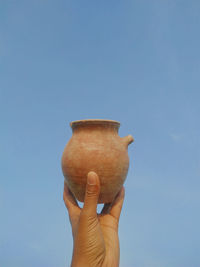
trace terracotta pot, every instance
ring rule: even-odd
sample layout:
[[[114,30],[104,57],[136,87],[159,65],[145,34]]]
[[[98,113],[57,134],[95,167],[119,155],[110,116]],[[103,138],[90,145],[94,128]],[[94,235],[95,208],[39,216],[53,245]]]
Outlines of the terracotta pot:
[[[130,135],[122,138],[118,136],[118,131],[120,124],[119,122],[111,120],[81,120],[79,121],[75,121],[70,123],[73,133],[72,137],[69,141],[64,150],[62,158],[62,168],[65,180],[73,194],[79,201],[83,202],[84,200],[86,181],[88,172],[93,171],[97,173],[100,179],[101,189],[98,203],[107,203],[112,202],[114,198],[121,188],[126,178],[129,165],[129,159],[127,149],[129,144],[133,142],[134,138]]]

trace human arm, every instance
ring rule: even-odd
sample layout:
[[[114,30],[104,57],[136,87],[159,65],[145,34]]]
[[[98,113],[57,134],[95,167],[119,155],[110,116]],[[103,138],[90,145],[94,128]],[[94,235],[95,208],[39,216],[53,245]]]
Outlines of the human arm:
[[[76,200],[65,183],[63,196],[65,204],[68,210],[69,217],[72,228],[73,239],[74,243],[73,248],[73,253],[71,267],[118,267],[119,265],[120,250],[119,245],[118,228],[119,220],[124,198],[124,187],[120,190],[113,202],[109,204],[105,204],[100,214],[97,214],[97,204],[100,191],[100,183],[98,175],[94,172],[88,173],[84,205],[82,209],[79,206]]]

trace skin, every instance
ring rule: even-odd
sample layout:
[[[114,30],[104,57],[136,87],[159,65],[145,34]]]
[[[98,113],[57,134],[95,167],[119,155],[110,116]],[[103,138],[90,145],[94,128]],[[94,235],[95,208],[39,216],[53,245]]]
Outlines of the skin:
[[[73,195],[65,183],[64,186],[64,191],[63,198],[67,208],[72,229],[73,239],[74,243],[73,248],[73,253],[71,267],[110,267],[119,267],[120,250],[119,245],[118,228],[120,215],[124,199],[124,186],[117,195],[113,202],[109,204],[105,204],[100,214],[97,214],[97,205],[100,188],[100,183],[98,175],[94,172],[90,172],[88,173],[84,205],[82,209],[81,209]]]

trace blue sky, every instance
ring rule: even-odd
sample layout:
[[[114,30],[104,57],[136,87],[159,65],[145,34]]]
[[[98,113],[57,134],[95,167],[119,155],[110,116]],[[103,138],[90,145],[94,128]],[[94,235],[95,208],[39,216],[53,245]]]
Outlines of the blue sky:
[[[130,165],[129,173],[125,184],[126,196],[120,222],[121,267],[200,267],[199,245],[200,241],[200,217],[199,213],[200,203],[200,104],[200,34],[200,2],[195,0],[141,1],[112,1],[26,0],[11,1],[0,0],[0,163],[0,208],[1,212],[0,233],[0,267],[57,267],[70,266],[72,247],[71,231],[67,213],[62,200],[63,180],[60,161],[64,147],[71,136],[70,121],[88,118],[106,118],[121,121],[120,136],[132,134],[136,141],[129,147]]]

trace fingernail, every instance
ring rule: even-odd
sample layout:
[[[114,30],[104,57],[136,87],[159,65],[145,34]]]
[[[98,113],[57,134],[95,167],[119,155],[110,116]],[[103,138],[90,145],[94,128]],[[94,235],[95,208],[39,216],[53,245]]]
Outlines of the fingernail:
[[[97,181],[96,178],[96,174],[93,172],[89,172],[88,175],[87,183],[90,185],[96,185]]]

